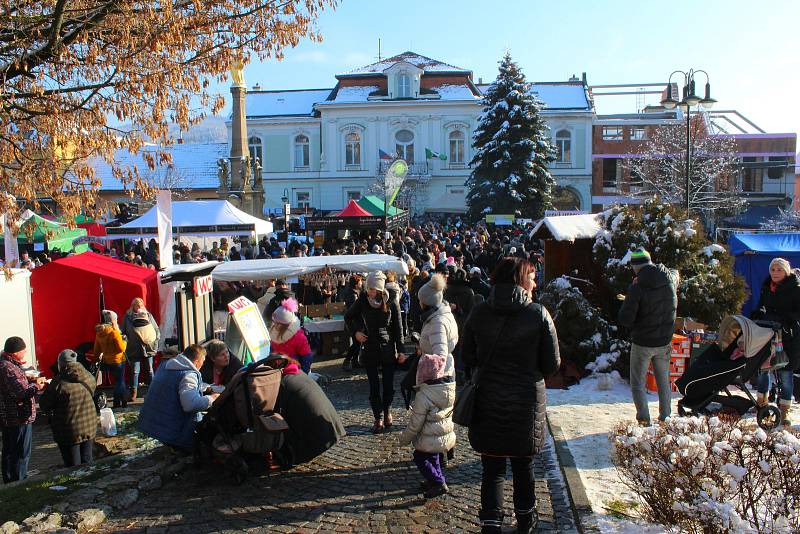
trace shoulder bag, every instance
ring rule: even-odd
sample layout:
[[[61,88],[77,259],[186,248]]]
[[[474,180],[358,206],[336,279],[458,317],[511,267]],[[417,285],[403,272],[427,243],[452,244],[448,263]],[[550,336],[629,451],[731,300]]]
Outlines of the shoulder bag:
[[[453,422],[461,426],[469,427],[473,421],[478,384],[480,376],[483,370],[490,360],[506,321],[506,317],[504,317],[493,344],[485,359],[473,373],[471,378],[462,388],[457,394],[453,411]]]

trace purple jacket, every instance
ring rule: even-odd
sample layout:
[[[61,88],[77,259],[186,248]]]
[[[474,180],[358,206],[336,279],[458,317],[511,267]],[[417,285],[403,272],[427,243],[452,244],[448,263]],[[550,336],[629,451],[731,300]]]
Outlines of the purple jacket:
[[[21,368],[20,364],[10,358],[3,353],[0,357],[0,427],[18,426],[31,423],[36,419],[35,398],[38,389],[34,384],[30,384]]]

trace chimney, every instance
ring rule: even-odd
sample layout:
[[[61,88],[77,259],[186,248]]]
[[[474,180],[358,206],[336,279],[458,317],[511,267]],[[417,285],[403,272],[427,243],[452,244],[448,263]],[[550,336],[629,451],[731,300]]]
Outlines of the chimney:
[[[582,72],[582,81],[584,85],[588,85],[587,81],[587,77],[586,72]]]
[[[261,87],[259,83],[257,83],[253,86],[253,90],[256,91],[260,91],[261,89]]]
[[[478,80],[478,84],[483,84],[482,77],[479,77]]]
[[[579,80],[575,74],[573,74],[569,79],[568,81],[571,82],[578,82]]]

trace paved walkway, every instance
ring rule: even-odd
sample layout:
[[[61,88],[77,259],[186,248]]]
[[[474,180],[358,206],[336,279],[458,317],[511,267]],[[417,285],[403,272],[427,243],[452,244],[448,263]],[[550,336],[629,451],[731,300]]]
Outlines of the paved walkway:
[[[446,474],[451,494],[427,502],[416,492],[421,478],[411,460],[411,450],[397,444],[399,430],[375,436],[370,433],[371,419],[367,406],[367,381],[363,374],[344,374],[339,371],[340,359],[315,365],[315,370],[334,378],[325,390],[341,414],[348,434],[339,444],[313,461],[287,472],[252,477],[237,487],[219,466],[190,470],[173,482],[141,499],[130,508],[116,513],[111,521],[102,526],[103,532],[311,532],[476,532],[481,469],[479,458],[470,450],[464,429],[460,428],[455,460],[450,462]],[[537,504],[542,532],[574,532],[573,519],[553,448],[552,443],[535,463]],[[513,516],[510,481],[506,485],[506,529],[512,532]],[[405,411],[397,408],[395,412],[395,429],[402,428],[406,420]],[[400,406],[399,392],[394,404]]]

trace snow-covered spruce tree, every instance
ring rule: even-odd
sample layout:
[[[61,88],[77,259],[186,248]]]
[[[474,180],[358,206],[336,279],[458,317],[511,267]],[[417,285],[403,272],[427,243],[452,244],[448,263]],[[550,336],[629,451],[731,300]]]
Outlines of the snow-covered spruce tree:
[[[477,221],[487,213],[513,213],[530,218],[542,218],[545,209],[551,208],[554,182],[547,165],[555,160],[555,150],[548,134],[548,128],[541,114],[542,104],[530,91],[524,75],[507,52],[500,63],[498,77],[487,91],[482,102],[483,109],[478,126],[473,135],[473,145],[476,154],[470,163],[474,170],[467,182],[469,189],[467,199],[470,217]]]
[[[596,238],[593,250],[594,261],[602,270],[607,296],[604,307],[613,322],[619,306],[615,304],[615,296],[626,291],[633,278],[633,272],[626,260],[626,253],[640,246],[648,250],[654,262],[679,271],[681,278],[678,289],[678,313],[716,327],[724,316],[738,312],[745,297],[744,280],[733,272],[733,258],[720,246],[709,242],[701,225],[692,219],[687,219],[684,209],[650,198],[642,206],[628,205],[614,208],[602,214],[602,229]]]

